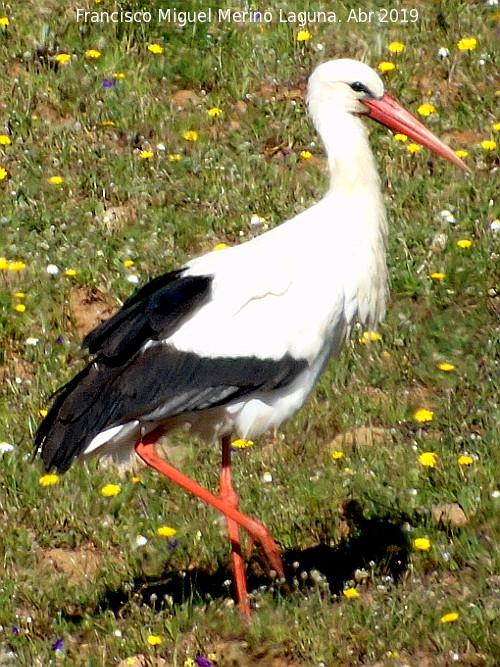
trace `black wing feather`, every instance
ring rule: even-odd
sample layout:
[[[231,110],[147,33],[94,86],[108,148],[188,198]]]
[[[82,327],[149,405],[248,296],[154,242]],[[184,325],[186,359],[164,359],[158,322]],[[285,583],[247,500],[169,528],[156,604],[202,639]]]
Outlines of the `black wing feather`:
[[[253,392],[276,390],[292,382],[307,367],[307,362],[286,356],[278,361],[249,357],[236,359],[224,358],[202,358],[193,353],[183,352],[158,344],[136,354],[130,362],[120,367],[110,366],[100,362],[91,363],[62,389],[49,413],[40,426],[35,439],[35,446],[42,449],[42,458],[47,469],[55,468],[62,472],[66,470],[74,459],[84,451],[95,436],[105,429],[134,420],[161,423],[169,418],[183,413],[202,410],[233,402]]]
[[[106,358],[109,363],[121,364],[126,358],[130,358],[148,339],[157,340],[161,337],[167,337],[179,326],[183,319],[209,300],[212,277],[206,276],[181,276],[185,270],[180,269],[160,276],[149,282],[125,302],[119,311],[87,335],[82,343],[93,354],[99,354]]]

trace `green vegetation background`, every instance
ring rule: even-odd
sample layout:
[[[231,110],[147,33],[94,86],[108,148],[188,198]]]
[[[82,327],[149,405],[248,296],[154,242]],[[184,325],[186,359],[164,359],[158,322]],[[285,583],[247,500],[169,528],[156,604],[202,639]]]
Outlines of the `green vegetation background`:
[[[308,24],[310,39],[298,42],[299,24],[198,24],[182,29],[171,24],[75,24],[75,9],[111,10],[115,2],[1,2],[0,49],[0,134],[8,138],[0,147],[0,255],[4,260],[0,274],[0,440],[15,447],[3,455],[0,488],[0,663],[16,665],[185,665],[201,654],[215,665],[499,665],[499,360],[498,233],[498,151],[480,145],[498,138],[498,8],[491,2],[391,2],[391,9],[419,9],[418,22]],[[41,464],[31,459],[33,434],[53,391],[82,367],[86,357],[79,347],[83,333],[116,308],[139,283],[221,243],[236,244],[297,214],[318,199],[328,186],[322,151],[303,104],[306,78],[318,62],[344,56],[362,59],[375,67],[384,60],[397,66],[383,75],[388,91],[414,112],[425,102],[438,110],[425,121],[454,147],[468,152],[469,176],[423,150],[413,154],[384,129],[370,124],[371,140],[378,157],[390,223],[388,250],[392,292],[389,315],[380,329],[381,340],[360,344],[358,331],[340,359],[333,361],[307,405],[285,428],[235,455],[234,472],[243,510],[267,524],[285,551],[318,567],[309,549],[323,544],[330,559],[324,564],[336,587],[308,575],[302,588],[288,595],[272,586],[255,558],[251,566],[252,581],[264,584],[254,595],[255,611],[250,629],[244,628],[221,581],[230,577],[224,521],[212,511],[144,468],[124,476],[95,462],[74,467],[53,486],[40,486]],[[218,447],[179,434],[166,445],[171,459],[207,487],[217,487]],[[344,17],[360,3],[270,2],[259,10],[333,10]],[[165,8],[165,3],[127,0],[122,9]],[[425,451],[437,454],[435,467],[423,466],[418,457]],[[419,423],[413,415],[422,407],[434,413],[432,421]],[[100,491],[108,483],[120,484],[120,494],[106,498]],[[473,36],[478,42],[473,50],[459,51],[458,41]],[[175,542],[156,533],[162,524],[176,529]],[[432,541],[429,550],[418,551],[411,545],[420,536]],[[349,600],[340,591],[354,586],[361,596]],[[177,9],[205,9],[202,3],[182,2]],[[443,624],[442,615],[458,611],[458,621]],[[403,42],[404,52],[390,53],[390,42]],[[367,0],[362,8],[375,11],[385,5]],[[186,131],[198,132],[197,142],[183,139]],[[454,365],[453,372],[438,369],[443,361]],[[150,634],[162,638],[159,645],[148,644]],[[251,225],[252,216],[265,218],[265,224]],[[156,42],[163,50],[155,54],[147,48]],[[469,465],[459,465],[459,456],[470,457]],[[317,298],[328,298],[326,285]]]

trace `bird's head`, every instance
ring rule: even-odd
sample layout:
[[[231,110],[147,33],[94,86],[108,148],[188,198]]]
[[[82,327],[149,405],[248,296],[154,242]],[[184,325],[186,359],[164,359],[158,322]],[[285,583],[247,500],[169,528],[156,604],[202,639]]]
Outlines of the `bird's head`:
[[[364,63],[350,59],[339,59],[322,63],[313,72],[309,80],[307,100],[311,114],[316,121],[319,115],[327,114],[333,117],[340,112],[358,116],[363,115],[371,118],[395,131],[405,135],[465,170],[470,170],[453,150],[432,133],[429,129],[384,91],[384,84],[376,72]]]
[[[308,102],[311,107],[317,102],[333,105],[338,109],[354,114],[367,114],[367,107],[363,104],[364,100],[381,98],[384,94],[384,85],[381,79],[375,71],[365,64],[351,59],[339,59],[323,63],[314,70],[309,80],[308,91]]]

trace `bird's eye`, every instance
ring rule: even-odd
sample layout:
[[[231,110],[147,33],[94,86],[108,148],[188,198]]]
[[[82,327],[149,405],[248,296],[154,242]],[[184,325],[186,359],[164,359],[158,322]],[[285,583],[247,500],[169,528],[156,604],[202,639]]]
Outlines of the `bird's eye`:
[[[357,81],[350,84],[351,89],[356,92],[361,92],[367,94],[371,96],[371,93],[365,84],[361,82]]]

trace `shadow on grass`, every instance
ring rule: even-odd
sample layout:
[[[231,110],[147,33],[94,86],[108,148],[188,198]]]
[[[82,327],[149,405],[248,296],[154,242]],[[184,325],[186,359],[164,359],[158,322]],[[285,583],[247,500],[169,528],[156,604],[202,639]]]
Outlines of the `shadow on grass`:
[[[284,551],[282,555],[285,568],[286,582],[278,584],[270,577],[266,557],[255,548],[253,557],[247,562],[247,578],[249,591],[273,590],[285,596],[297,591],[306,592],[320,583],[326,595],[333,595],[341,593],[347,582],[353,579],[357,570],[366,570],[365,577],[373,573],[377,576],[388,576],[397,583],[408,567],[409,551],[408,539],[401,520],[385,516],[366,519],[359,504],[355,501],[349,501],[342,509],[341,521],[345,537],[336,546],[330,546],[329,530],[325,525],[319,545],[302,550],[296,549]],[[230,598],[232,591],[232,572],[225,563],[215,571],[198,568],[186,571],[173,570],[164,572],[161,577],[140,577],[125,588],[105,591],[96,607],[96,614],[108,610],[116,614],[127,615],[127,605],[133,600],[159,610],[163,605],[174,606],[189,602],[193,604],[205,604],[212,600]],[[70,615],[73,622],[79,622],[79,615]]]

